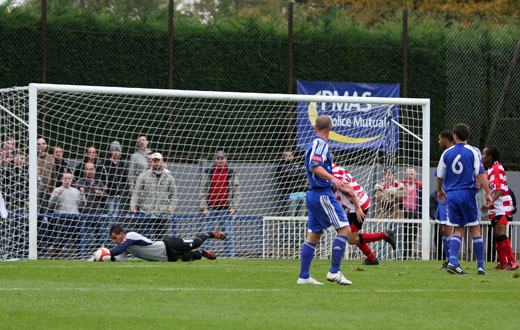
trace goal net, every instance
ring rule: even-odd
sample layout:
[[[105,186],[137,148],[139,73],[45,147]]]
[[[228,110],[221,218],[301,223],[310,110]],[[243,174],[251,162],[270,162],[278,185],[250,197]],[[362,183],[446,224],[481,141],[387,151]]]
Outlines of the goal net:
[[[230,235],[226,241],[206,242],[205,247],[221,257],[297,258],[306,233],[305,195],[308,188],[304,163],[305,150],[314,135],[313,123],[319,114],[330,115],[334,128],[329,141],[335,164],[347,168],[372,199],[369,218],[366,231],[392,229],[398,231],[401,255],[414,250],[416,259],[429,253],[429,229],[427,212],[417,219],[406,221],[397,213],[378,214],[380,208],[391,209],[390,200],[375,204],[374,188],[382,179],[385,171],[391,171],[397,181],[405,179],[407,169],[414,169],[427,197],[429,189],[429,99],[371,98],[188,91],[32,84],[27,88],[0,90],[1,137],[6,157],[2,165],[2,194],[6,202],[8,217],[2,220],[2,258],[86,259],[100,246],[114,247],[108,234],[111,225],[120,224],[127,231],[135,231],[153,240],[159,240],[169,235],[191,238],[201,232],[224,231]],[[334,233],[330,232],[320,244],[316,257],[328,258]],[[346,257],[353,258],[364,257],[350,248]],[[417,210],[427,207],[427,198],[422,198]],[[16,142],[11,151],[7,142],[11,138]],[[384,253],[384,246],[373,246]]]

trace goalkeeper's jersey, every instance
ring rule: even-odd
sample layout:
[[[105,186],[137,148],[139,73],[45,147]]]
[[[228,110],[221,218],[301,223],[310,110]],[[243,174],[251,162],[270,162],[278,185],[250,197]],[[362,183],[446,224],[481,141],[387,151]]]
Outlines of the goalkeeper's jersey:
[[[115,257],[116,261],[123,261],[129,252],[131,254],[135,257],[151,261],[168,261],[165,245],[163,241],[154,242],[143,236],[135,232],[127,232],[121,244],[113,249],[110,250],[112,256]]]

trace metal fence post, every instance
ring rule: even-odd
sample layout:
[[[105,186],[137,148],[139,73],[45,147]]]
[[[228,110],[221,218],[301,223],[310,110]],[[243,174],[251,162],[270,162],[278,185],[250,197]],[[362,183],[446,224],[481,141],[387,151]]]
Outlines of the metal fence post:
[[[293,50],[294,46],[293,25],[293,12],[294,2],[289,0],[288,9],[288,87],[287,91],[290,95],[292,92],[292,86],[293,66]]]
[[[173,90],[173,53],[174,31],[174,0],[169,0],[169,8],[168,31],[168,88]]]
[[[406,8],[403,11],[403,20],[402,43],[402,81],[401,96],[407,98],[407,61],[408,39],[408,34],[407,36],[408,28],[408,12]]]

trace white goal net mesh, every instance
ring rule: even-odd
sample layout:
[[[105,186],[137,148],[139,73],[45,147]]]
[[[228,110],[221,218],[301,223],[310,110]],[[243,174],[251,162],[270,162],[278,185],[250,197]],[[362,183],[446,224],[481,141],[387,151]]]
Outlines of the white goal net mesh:
[[[38,205],[37,244],[38,258],[86,259],[101,243],[113,248],[108,232],[112,224],[121,224],[127,231],[135,231],[153,240],[159,240],[168,235],[190,238],[201,232],[224,231],[230,236],[227,241],[204,245],[220,257],[297,257],[306,233],[305,193],[308,189],[304,163],[305,149],[314,135],[312,124],[316,114],[323,109],[331,110],[332,104],[309,102],[230,99],[215,97],[151,96],[105,93],[40,91],[38,95]],[[330,143],[335,163],[348,169],[373,200],[368,217],[405,218],[402,212],[390,212],[402,208],[402,199],[396,203],[388,197],[375,204],[374,188],[383,178],[385,171],[390,171],[397,182],[405,179],[407,170],[414,170],[417,181],[422,181],[422,107],[410,105],[358,104],[345,103],[331,117],[335,128]],[[2,194],[6,202],[9,220],[2,220],[2,258],[27,258],[28,186],[28,89],[0,90],[1,139],[3,144]],[[419,250],[418,224],[390,223],[381,223],[379,229],[394,228],[404,242],[408,234],[410,245],[401,244],[402,254]],[[8,139],[14,139],[15,147],[9,147]],[[321,244],[326,252],[328,242],[324,240]]]

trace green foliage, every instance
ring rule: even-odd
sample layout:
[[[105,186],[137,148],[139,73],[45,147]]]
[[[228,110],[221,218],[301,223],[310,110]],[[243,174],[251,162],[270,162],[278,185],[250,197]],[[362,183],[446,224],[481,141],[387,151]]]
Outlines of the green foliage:
[[[314,260],[311,270],[313,277],[325,282],[325,286],[302,286],[296,284],[299,268],[299,260],[234,260],[218,259],[214,261],[203,260],[190,263],[154,263],[150,262],[90,263],[83,261],[26,261],[0,264],[0,323],[3,329],[169,329],[298,329],[305,327],[316,329],[344,328],[348,325],[358,324],[365,329],[429,329],[450,328],[515,329],[510,316],[516,313],[519,279],[511,276],[519,272],[490,271],[487,276],[476,276],[475,263],[463,263],[462,267],[471,274],[463,276],[450,275],[439,269],[440,261],[387,261],[378,266],[360,266],[360,260],[343,261],[342,271],[353,282],[353,286],[343,286],[323,281],[331,262],[327,260]]]
[[[156,0],[153,7],[138,1],[113,1],[113,10],[102,10],[101,1],[49,1],[47,36],[47,83],[159,88],[168,88],[168,12],[164,1]],[[435,139],[438,132],[453,125],[453,114],[458,108],[482,120],[492,117],[519,35],[518,21],[511,19],[507,24],[494,26],[479,20],[470,26],[437,16],[411,12],[409,17],[407,97],[426,97],[432,99],[432,156],[441,154]],[[239,6],[227,14],[224,7],[231,6],[231,2],[222,3],[219,14],[210,18],[176,13],[174,48],[174,88],[185,89],[282,93],[287,92],[287,46],[288,42],[286,22],[279,16],[269,14],[275,9],[257,10],[239,1]],[[384,11],[385,21],[370,20],[371,12],[366,9],[326,7],[311,12],[309,7],[295,6],[293,92],[297,80],[339,81],[395,84],[403,81],[402,52],[402,19],[400,11]],[[23,7],[2,6],[0,12],[0,40],[2,47],[0,54],[0,87],[18,86],[40,81],[40,34],[39,1],[32,1]],[[471,124],[475,129],[475,144],[482,144],[488,134],[480,121]],[[460,94],[476,82],[482,82],[482,86],[467,95]],[[508,102],[503,110],[514,118],[512,102]],[[130,8],[139,8],[139,15],[129,14]],[[198,3],[211,7],[211,1]],[[513,81],[513,88],[517,88],[518,81]]]

